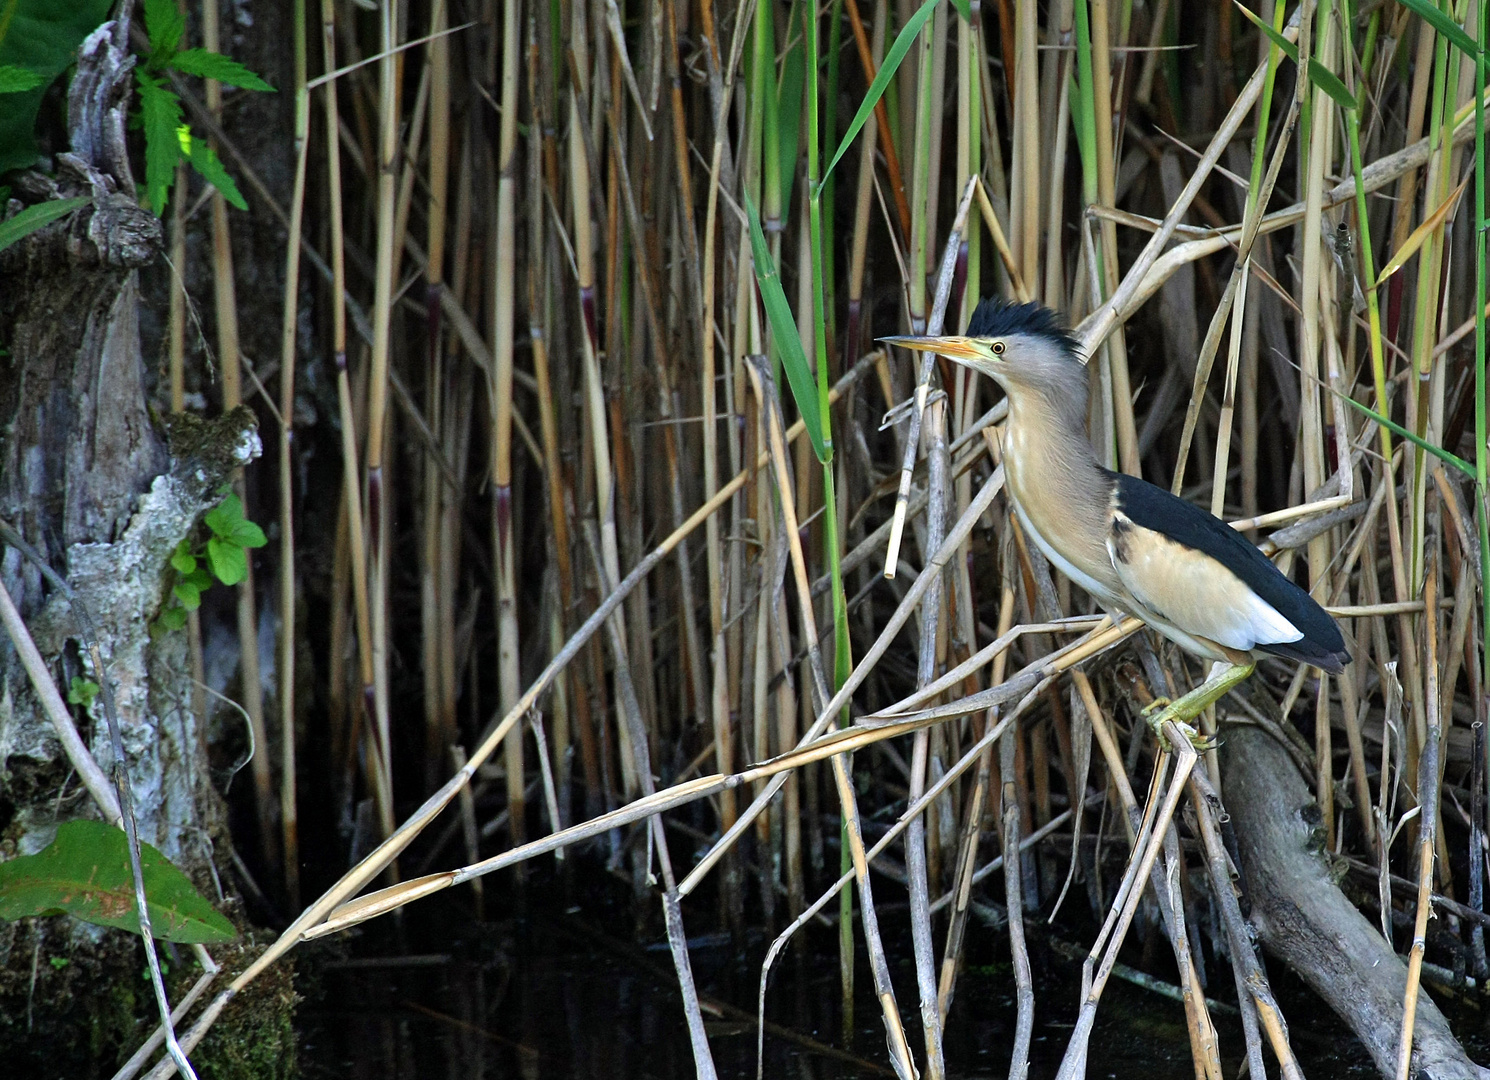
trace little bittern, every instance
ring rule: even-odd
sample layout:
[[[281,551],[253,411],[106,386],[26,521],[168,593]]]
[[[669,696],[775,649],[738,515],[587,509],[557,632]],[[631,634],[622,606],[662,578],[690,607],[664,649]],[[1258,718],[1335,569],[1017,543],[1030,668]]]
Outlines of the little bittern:
[[[1075,341],[1049,309],[988,299],[978,305],[963,336],[886,338],[882,340],[914,350],[933,351],[993,378],[1006,392],[1010,406],[1001,448],[1008,487],[1022,528],[1052,563],[1109,611],[1133,615],[1194,654],[1237,665],[1229,684],[1246,677],[1258,652],[1275,654],[1339,674],[1350,659],[1335,620],[1240,534],[1207,512],[1139,478],[1106,470],[1097,460],[1087,436],[1088,378]]]

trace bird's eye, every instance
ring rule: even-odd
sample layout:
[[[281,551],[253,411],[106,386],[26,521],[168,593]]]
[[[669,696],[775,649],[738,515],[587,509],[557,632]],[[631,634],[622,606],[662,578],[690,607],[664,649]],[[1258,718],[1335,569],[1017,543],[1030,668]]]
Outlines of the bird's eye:
[[[996,355],[1002,355],[1005,351],[1005,344],[1001,341],[995,341],[991,346],[991,351]]]

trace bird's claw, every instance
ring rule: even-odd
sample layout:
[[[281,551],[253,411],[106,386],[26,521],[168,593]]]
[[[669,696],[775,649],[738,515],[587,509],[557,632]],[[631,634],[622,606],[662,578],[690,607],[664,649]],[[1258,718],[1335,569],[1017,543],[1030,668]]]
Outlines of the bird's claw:
[[[1164,712],[1169,702],[1157,701],[1143,710],[1143,717],[1153,731],[1160,745],[1174,750],[1164,729],[1172,721],[1197,753],[1203,754],[1215,748],[1219,745],[1216,739],[1204,735],[1188,723]]]

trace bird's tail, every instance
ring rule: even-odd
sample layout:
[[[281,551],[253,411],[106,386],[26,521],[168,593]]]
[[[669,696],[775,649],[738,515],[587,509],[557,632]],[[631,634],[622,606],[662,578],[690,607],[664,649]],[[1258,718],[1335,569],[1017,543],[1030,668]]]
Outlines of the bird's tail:
[[[1351,663],[1352,657],[1347,650],[1332,650],[1311,641],[1307,637],[1294,642],[1263,644],[1256,646],[1260,651],[1312,665],[1334,675],[1343,674],[1345,664]]]

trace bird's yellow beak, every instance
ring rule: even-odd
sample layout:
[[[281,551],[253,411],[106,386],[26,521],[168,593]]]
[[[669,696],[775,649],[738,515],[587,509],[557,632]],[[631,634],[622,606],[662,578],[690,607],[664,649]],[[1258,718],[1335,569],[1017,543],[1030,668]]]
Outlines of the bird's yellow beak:
[[[967,364],[975,364],[979,362],[993,362],[998,359],[987,343],[974,338],[962,336],[892,336],[879,338],[880,342],[916,351],[934,352],[953,360]]]

